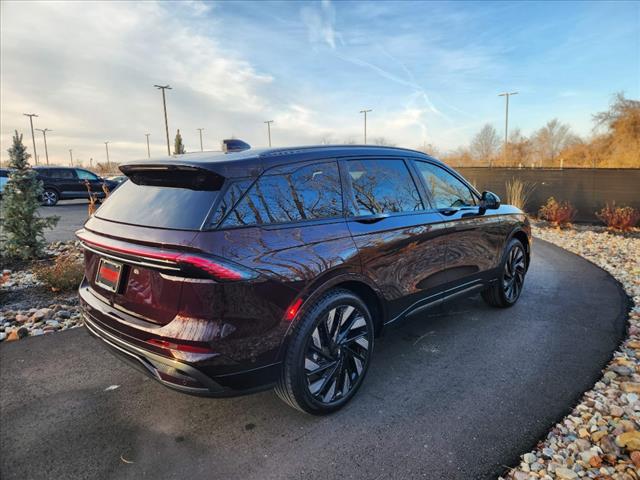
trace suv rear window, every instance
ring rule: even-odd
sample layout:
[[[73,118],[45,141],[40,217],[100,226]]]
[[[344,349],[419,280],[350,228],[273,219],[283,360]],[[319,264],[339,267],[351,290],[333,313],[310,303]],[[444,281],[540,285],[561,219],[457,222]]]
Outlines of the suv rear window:
[[[130,180],[123,183],[113,192],[95,214],[98,218],[128,224],[152,227],[185,230],[199,230],[216,199],[225,179],[214,174],[197,172],[179,172],[171,171],[164,174],[156,172],[136,172],[129,175]]]
[[[292,172],[280,174],[264,175],[258,180],[223,222],[223,227],[282,223],[331,218],[342,216],[342,193],[339,173],[336,161],[330,161],[303,166]]]

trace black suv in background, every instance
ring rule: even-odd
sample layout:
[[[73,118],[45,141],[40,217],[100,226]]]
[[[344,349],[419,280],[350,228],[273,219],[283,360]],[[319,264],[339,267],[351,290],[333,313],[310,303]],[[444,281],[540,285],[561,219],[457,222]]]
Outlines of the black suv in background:
[[[120,184],[114,181],[104,179],[89,171],[81,168],[61,167],[34,167],[39,179],[43,182],[42,204],[45,206],[53,206],[57,204],[59,200],[76,199],[84,199],[89,198],[89,192],[87,188],[87,181],[91,191],[99,199],[106,197],[102,186],[105,185],[110,192]]]

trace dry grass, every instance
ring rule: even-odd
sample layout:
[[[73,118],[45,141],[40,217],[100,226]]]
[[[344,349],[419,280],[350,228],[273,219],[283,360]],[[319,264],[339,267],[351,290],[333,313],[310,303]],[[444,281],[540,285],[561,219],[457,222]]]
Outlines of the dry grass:
[[[75,255],[62,255],[57,257],[52,265],[41,265],[34,267],[34,272],[37,278],[54,292],[74,290],[80,285],[84,274],[84,266],[82,260]]]
[[[570,225],[577,213],[577,211],[568,201],[558,202],[554,197],[550,197],[545,204],[540,208],[539,213],[540,218],[549,222],[553,225],[559,228],[560,227]]]
[[[640,211],[637,210],[631,207],[616,207],[615,202],[610,205],[608,204],[595,215],[605,223],[610,230],[625,231],[629,231],[637,224],[640,219]]]
[[[506,189],[507,203],[516,207],[524,211],[528,200],[535,189],[535,184],[522,181],[514,178],[506,182]]]

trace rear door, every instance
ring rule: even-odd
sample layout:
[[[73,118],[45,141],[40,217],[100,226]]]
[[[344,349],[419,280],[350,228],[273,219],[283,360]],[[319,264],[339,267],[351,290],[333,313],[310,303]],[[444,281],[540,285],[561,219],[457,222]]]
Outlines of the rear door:
[[[51,169],[46,169],[48,176],[44,184],[52,183],[50,184],[59,191],[62,197],[67,198],[78,198],[81,194],[75,170],[70,168],[55,168]]]
[[[154,170],[146,172],[142,170],[129,175],[130,179],[113,192],[85,225],[85,232],[79,234],[85,243],[85,275],[93,291],[105,301],[147,321],[162,324],[170,322],[178,314],[185,278],[178,273],[145,265],[159,262],[136,259],[136,251],[150,250],[155,253],[183,251],[190,249],[217,197],[224,179],[216,174],[195,170],[188,172],[173,170],[160,171]],[[106,278],[100,279],[100,267],[107,261],[115,262],[115,266],[107,264]],[[113,272],[121,266],[118,278]],[[110,288],[112,283],[116,283],[115,288]]]
[[[97,193],[100,197],[104,193],[102,189],[102,182],[100,178],[92,172],[82,169],[75,169],[75,172],[78,179],[79,194],[81,194],[87,198],[89,194],[87,189],[87,185],[88,185],[92,193],[96,194]]]
[[[443,281],[444,257],[446,249],[445,238],[446,229],[441,214],[431,209],[403,158],[381,158],[344,159],[341,164],[347,183],[349,206],[348,226],[359,251],[364,274],[375,281],[389,303],[389,321],[393,320],[421,304],[437,297]]]
[[[427,161],[413,160],[414,164],[429,194],[432,204],[443,217],[448,227],[446,260],[445,264],[447,281],[456,284],[464,284],[478,281],[498,264],[504,238],[504,234],[500,224],[499,216],[480,210],[479,198],[463,180],[453,172],[433,163]]]

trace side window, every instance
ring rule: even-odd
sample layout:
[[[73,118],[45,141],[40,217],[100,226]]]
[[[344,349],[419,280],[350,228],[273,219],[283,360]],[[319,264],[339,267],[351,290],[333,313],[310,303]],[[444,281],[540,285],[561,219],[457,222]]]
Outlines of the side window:
[[[242,180],[237,180],[232,182],[227,188],[223,196],[208,222],[208,228],[215,228],[230,210],[242,196],[247,189],[252,184],[252,179],[246,179]],[[231,213],[236,216],[239,215],[238,208]]]
[[[342,216],[342,197],[339,173],[336,161],[331,161],[304,166],[290,173],[271,175],[263,175],[253,186],[223,222],[223,226],[235,226],[279,223],[338,217]]]
[[[63,179],[75,179],[74,171],[71,169],[56,169],[51,172],[52,174],[51,176],[56,178]]]
[[[425,182],[435,208],[439,209],[444,208],[471,206],[477,205],[475,199],[471,191],[465,184],[445,170],[431,163],[419,161],[414,161]]]
[[[350,160],[346,162],[354,195],[356,215],[368,215],[386,213],[409,212],[418,211],[424,209],[419,193],[403,160],[399,159],[372,159],[370,160]]]
[[[94,181],[98,180],[98,177],[94,174],[88,171],[79,169],[75,169],[77,175],[80,180],[85,180]]]

